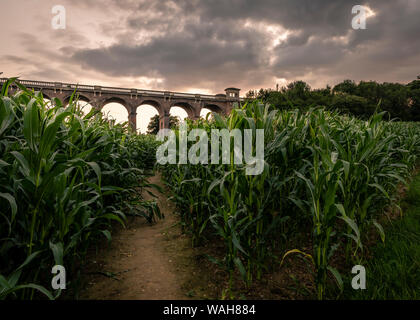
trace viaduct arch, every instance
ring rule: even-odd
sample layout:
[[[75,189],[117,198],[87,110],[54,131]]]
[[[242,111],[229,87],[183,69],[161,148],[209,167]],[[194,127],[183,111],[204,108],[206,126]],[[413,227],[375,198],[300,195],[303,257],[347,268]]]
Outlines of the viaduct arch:
[[[101,110],[107,103],[116,102],[124,106],[128,112],[128,120],[131,127],[136,131],[136,121],[137,109],[139,106],[147,104],[155,107],[159,114],[160,119],[159,124],[160,128],[169,128],[169,112],[171,107],[175,106],[183,108],[187,113],[189,118],[194,120],[199,118],[202,109],[206,108],[214,112],[221,113],[227,115],[235,106],[239,106],[243,100],[239,95],[240,89],[231,87],[225,89],[225,94],[210,95],[185,93],[166,91],[149,90],[129,88],[108,87],[93,85],[81,85],[68,83],[27,80],[17,80],[23,85],[28,88],[37,91],[41,91],[46,98],[51,99],[58,98],[66,104],[75,90],[79,96],[79,99],[88,103],[98,110]],[[6,78],[0,78],[1,85],[8,79]],[[12,85],[10,90],[16,90],[17,86]]]

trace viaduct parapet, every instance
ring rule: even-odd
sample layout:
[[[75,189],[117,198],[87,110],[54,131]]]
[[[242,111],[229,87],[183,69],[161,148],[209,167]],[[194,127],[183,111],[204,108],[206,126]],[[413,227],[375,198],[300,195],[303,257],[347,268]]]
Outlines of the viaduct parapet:
[[[121,104],[127,109],[128,115],[128,120],[131,127],[136,131],[136,124],[137,108],[142,105],[152,105],[158,111],[160,119],[160,128],[169,128],[169,112],[172,106],[182,107],[187,113],[189,118],[194,120],[199,118],[202,109],[206,108],[214,112],[221,113],[227,115],[235,106],[240,104],[243,99],[239,95],[240,89],[236,88],[226,88],[224,94],[209,95],[205,94],[196,94],[166,91],[149,90],[143,89],[111,87],[55,82],[51,82],[28,80],[17,80],[27,88],[37,91],[41,91],[44,97],[51,100],[55,98],[60,99],[64,105],[68,103],[71,96],[75,90],[79,100],[85,101],[98,110],[101,110],[106,104],[114,102]],[[8,79],[6,78],[0,78],[0,86]],[[10,90],[16,90],[18,86],[12,86]]]

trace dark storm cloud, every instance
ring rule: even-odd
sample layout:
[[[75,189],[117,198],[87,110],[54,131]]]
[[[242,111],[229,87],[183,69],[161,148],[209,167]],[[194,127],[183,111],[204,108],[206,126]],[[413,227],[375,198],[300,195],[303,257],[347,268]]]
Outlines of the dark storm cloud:
[[[167,84],[172,88],[191,86],[198,82],[208,81],[210,79],[215,82],[225,81],[236,75],[228,74],[227,71],[237,70],[243,74],[245,65],[257,66],[259,57],[258,50],[254,45],[254,41],[236,42],[225,42],[209,37],[196,37],[195,33],[184,32],[170,37],[159,37],[144,45],[135,46],[116,44],[105,49],[101,48],[92,50],[81,50],[75,53],[73,58],[87,68],[93,68],[114,76],[152,76],[158,75],[166,80]]]
[[[346,0],[331,1],[319,0],[284,1],[275,0],[261,1],[218,0],[208,1],[187,0],[169,1],[124,1],[107,0],[108,9],[114,7],[126,12],[124,32],[115,36],[115,43],[106,47],[75,50],[71,60],[82,66],[114,76],[158,76],[164,79],[164,85],[171,89],[198,87],[215,90],[230,85],[242,86],[246,88],[262,86],[276,77],[291,80],[302,78],[309,81],[316,81],[315,85],[322,85],[347,78],[360,79],[373,79],[381,81],[408,81],[420,73],[420,41],[418,41],[420,8],[420,2],[413,0],[386,1],[382,0],[371,0],[366,3],[376,14],[367,21],[367,30],[353,30],[351,26],[353,2]],[[264,26],[277,26],[289,31],[289,37],[273,46],[273,36]],[[113,34],[112,24],[102,28]],[[144,35],[143,41],[135,38],[140,34]],[[406,67],[412,63],[412,69]]]
[[[314,31],[322,31],[323,33],[338,34],[342,33],[349,27],[351,7],[354,5],[351,1],[346,0],[324,1],[326,0],[281,1],[277,0],[259,1],[248,0],[244,1],[234,1],[217,0],[215,1],[209,1],[199,2],[201,7],[198,11],[209,20],[216,16],[222,19],[251,19],[255,21],[262,21],[275,24],[278,23],[289,29],[305,29],[310,28]]]

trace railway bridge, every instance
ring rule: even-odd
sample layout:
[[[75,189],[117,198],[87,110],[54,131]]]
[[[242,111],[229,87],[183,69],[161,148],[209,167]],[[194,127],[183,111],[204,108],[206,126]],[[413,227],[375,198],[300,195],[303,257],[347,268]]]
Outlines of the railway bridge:
[[[75,89],[79,99],[88,103],[97,110],[101,110],[106,104],[114,102],[118,103],[124,106],[128,113],[128,121],[131,127],[136,131],[136,124],[137,108],[142,105],[152,105],[158,111],[160,120],[159,123],[160,128],[169,128],[169,112],[172,106],[182,107],[187,112],[189,119],[199,119],[202,108],[206,108],[214,112],[221,113],[226,115],[230,113],[234,106],[240,104],[242,100],[239,95],[240,89],[236,88],[226,88],[224,94],[210,95],[141,89],[112,87],[93,85],[88,85],[69,83],[28,80],[18,80],[19,83],[30,89],[37,91],[41,91],[44,97],[51,100],[57,98],[61,100],[64,105],[68,104],[70,98]],[[6,78],[0,78],[0,86],[8,79]],[[16,90],[18,86],[12,86],[10,90]]]

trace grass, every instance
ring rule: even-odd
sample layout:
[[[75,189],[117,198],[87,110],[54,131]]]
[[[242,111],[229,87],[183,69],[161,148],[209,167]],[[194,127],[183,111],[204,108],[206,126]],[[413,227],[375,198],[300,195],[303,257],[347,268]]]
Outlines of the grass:
[[[417,175],[410,184],[408,192],[402,206],[404,212],[403,217],[392,222],[385,230],[387,237],[386,242],[377,244],[372,250],[373,256],[365,266],[367,275],[366,284],[366,289],[362,291],[356,291],[349,288],[345,293],[345,297],[351,299],[420,299],[420,175]]]

